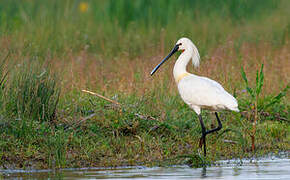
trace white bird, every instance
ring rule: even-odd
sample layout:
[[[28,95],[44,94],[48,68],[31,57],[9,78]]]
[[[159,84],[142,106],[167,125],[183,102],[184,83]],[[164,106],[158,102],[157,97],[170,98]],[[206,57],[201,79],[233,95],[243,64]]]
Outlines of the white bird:
[[[180,51],[182,52],[178,58],[174,66],[173,73],[178,89],[180,95],[184,102],[192,109],[196,112],[199,118],[202,130],[202,135],[200,139],[200,148],[203,143],[204,151],[204,156],[206,156],[206,135],[222,129],[222,124],[218,116],[217,111],[224,110],[230,110],[234,111],[239,112],[237,100],[230,94],[217,82],[206,77],[199,76],[186,72],[186,66],[192,58],[192,62],[195,67],[199,66],[200,57],[198,51],[196,47],[190,39],[186,38],[182,38],[177,41],[175,46],[172,50],[167,57],[166,57],[152,70],[151,75],[152,76],[162,64],[172,56],[175,52]],[[201,109],[206,109],[214,111],[218,122],[218,127],[210,130],[206,130],[202,118],[201,113]]]

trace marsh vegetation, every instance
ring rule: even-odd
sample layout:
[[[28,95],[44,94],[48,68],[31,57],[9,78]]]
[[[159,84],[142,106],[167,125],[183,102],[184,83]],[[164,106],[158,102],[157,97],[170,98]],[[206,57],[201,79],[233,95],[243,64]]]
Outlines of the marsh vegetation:
[[[190,1],[166,0],[107,1],[51,0],[44,1],[24,0],[20,1],[13,0],[0,2],[0,132],[0,165],[4,168],[50,168],[135,165],[194,164],[198,159],[198,144],[201,131],[197,116],[183,103],[178,94],[172,75],[173,59],[154,78],[150,78],[150,71],[169,51],[177,39],[183,36],[189,37],[197,46],[201,55],[201,67],[197,69],[189,68],[190,72],[209,77],[221,83],[238,100],[241,113],[220,112],[225,131],[208,137],[208,161],[237,157],[246,157],[270,152],[287,151],[290,143],[289,109],[290,45],[289,41],[290,23],[290,4],[288,0],[225,1],[215,0]],[[120,106],[81,91],[83,89],[91,90],[120,103]],[[208,126],[214,125],[212,114],[204,110],[203,115]]]

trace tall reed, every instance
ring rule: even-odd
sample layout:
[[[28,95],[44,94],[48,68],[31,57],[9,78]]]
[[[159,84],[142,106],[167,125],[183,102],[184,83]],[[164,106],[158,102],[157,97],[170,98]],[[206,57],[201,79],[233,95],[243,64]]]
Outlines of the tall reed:
[[[56,109],[58,102],[60,93],[60,89],[58,85],[57,78],[49,73],[49,70],[40,68],[38,64],[33,64],[29,65],[24,63],[13,69],[9,78],[7,87],[5,89],[5,97],[3,97],[3,101],[5,102],[6,112],[9,112],[10,115],[15,116],[19,118],[29,118],[32,120],[47,121],[51,121],[55,118],[56,114]]]

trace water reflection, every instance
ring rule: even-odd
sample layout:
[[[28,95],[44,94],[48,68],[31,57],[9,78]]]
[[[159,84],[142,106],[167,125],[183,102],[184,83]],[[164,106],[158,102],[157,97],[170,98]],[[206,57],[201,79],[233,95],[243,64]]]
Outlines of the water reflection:
[[[201,177],[204,178],[206,177],[206,167],[202,167],[201,170]]]
[[[150,168],[141,166],[113,168],[109,169],[101,168],[92,168],[70,169],[64,169],[60,171],[44,170],[33,170],[29,171],[17,170],[0,170],[0,179],[4,178],[7,179],[79,179],[234,179],[290,179],[290,160],[288,157],[283,159],[276,158],[266,159],[256,161],[238,160],[241,162],[235,161],[221,161],[218,166],[206,167],[194,169],[187,166],[159,167]]]

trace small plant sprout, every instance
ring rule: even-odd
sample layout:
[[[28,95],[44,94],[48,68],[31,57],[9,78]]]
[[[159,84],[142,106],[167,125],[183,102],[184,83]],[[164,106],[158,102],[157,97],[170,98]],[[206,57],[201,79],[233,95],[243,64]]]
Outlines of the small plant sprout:
[[[251,131],[249,133],[251,140],[251,149],[254,153],[255,149],[255,140],[257,124],[259,121],[259,113],[263,111],[264,111],[277,103],[279,103],[281,100],[286,94],[289,88],[289,84],[276,96],[272,98],[269,102],[264,105],[263,104],[259,104],[260,100],[260,96],[264,82],[264,74],[263,72],[264,64],[262,64],[260,70],[256,72],[256,82],[254,87],[250,87],[246,74],[243,67],[241,67],[241,74],[244,81],[245,82],[246,90],[250,97],[250,101],[247,103],[251,110],[249,111],[251,112],[250,116],[249,116],[252,123]]]
[[[242,66],[241,71],[241,72],[243,80],[245,81],[246,87],[247,92],[250,94],[251,99],[254,104],[252,109],[254,109],[254,116],[252,128],[252,132],[250,133],[251,141],[251,147],[252,151],[255,151],[255,143],[256,127],[258,119],[258,105],[259,95],[260,95],[263,84],[264,77],[263,70],[263,65],[264,67],[263,63],[259,72],[257,69],[256,76],[256,85],[254,88],[254,89],[250,87],[244,70]]]

